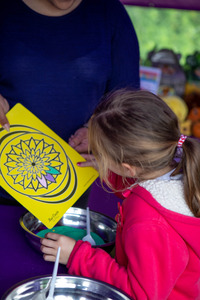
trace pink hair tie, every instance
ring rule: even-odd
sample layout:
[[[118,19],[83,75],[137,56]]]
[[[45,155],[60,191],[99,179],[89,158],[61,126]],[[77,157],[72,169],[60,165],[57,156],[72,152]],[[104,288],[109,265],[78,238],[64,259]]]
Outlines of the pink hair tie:
[[[181,148],[187,137],[188,136],[186,136],[182,134],[181,135],[178,141],[177,147],[180,148]]]
[[[175,154],[174,156],[174,160],[178,163],[180,163],[181,159],[182,161],[183,151],[182,146],[185,141],[187,137],[188,136],[186,136],[182,134],[181,135],[178,141]]]

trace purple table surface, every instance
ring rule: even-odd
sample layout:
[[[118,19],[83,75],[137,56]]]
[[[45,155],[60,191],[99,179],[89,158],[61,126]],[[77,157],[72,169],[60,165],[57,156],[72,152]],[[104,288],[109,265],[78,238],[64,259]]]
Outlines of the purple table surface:
[[[33,277],[42,275],[47,276],[51,275],[53,271],[53,262],[47,262],[43,260],[42,254],[33,249],[32,247],[26,239],[24,233],[19,224],[19,219],[21,216],[26,211],[23,207],[19,206],[0,205],[0,236],[1,240],[0,247],[0,299],[6,291],[14,285],[22,281]],[[67,274],[67,268],[63,265],[59,265],[58,274]]]
[[[26,210],[23,206],[18,206],[0,205],[0,236],[1,240],[0,245],[0,299],[6,291],[16,284],[20,283],[21,281],[38,276],[51,276],[53,269],[53,263],[44,261],[42,254],[36,251],[29,243],[25,236],[24,232],[20,226],[19,221],[20,217]],[[117,203],[122,201],[114,195],[103,190],[98,179],[92,186],[88,204],[91,210],[102,213],[112,218],[114,218],[118,211]],[[67,274],[67,268],[63,265],[59,265],[58,274]]]
[[[114,219],[116,215],[118,212],[118,203],[122,203],[122,199],[119,198],[109,189],[106,185],[104,190],[101,185],[100,180],[98,177],[97,179],[94,183],[91,188],[88,206],[89,204],[90,209],[108,216]]]

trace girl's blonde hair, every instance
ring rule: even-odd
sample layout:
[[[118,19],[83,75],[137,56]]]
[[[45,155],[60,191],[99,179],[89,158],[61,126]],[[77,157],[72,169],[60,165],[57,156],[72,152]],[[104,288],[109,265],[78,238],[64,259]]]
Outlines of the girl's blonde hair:
[[[182,147],[183,150],[182,157],[179,163],[175,162],[174,158],[177,148],[177,143],[180,137],[180,132],[177,117],[164,101],[157,96],[147,91],[136,91],[124,89],[120,89],[109,94],[100,102],[89,122],[89,140],[90,148],[96,159],[98,164],[101,181],[105,181],[109,187],[109,170],[114,164],[123,171],[122,163],[126,163],[132,166],[139,167],[141,171],[137,176],[137,179],[142,180],[149,177],[147,175],[165,168],[171,166],[175,168],[173,175],[183,172],[183,177],[185,197],[188,205],[191,210],[196,217],[200,217],[200,144],[197,140],[188,137],[185,141]]]

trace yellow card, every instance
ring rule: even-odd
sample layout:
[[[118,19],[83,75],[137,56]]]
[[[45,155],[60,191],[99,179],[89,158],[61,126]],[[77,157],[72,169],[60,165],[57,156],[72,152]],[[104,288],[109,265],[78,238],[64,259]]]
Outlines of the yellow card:
[[[10,123],[10,133],[0,127],[0,166],[1,170],[0,179],[0,185],[11,195],[44,224],[48,228],[52,228],[60,219],[69,207],[71,207],[95,180],[98,176],[98,172],[94,168],[90,167],[80,168],[76,164],[81,161],[85,161],[85,159],[27,109],[22,104],[18,103],[8,112],[7,117]]]

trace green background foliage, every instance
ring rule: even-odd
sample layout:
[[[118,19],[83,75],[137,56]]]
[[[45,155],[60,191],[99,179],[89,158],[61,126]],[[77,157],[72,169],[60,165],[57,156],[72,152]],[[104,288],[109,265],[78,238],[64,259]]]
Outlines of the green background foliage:
[[[147,7],[147,8],[132,6],[125,6],[126,9],[132,21],[136,31],[140,45],[140,49],[141,63],[144,64],[146,59],[147,53],[155,48],[155,49],[159,50],[165,48],[170,49],[182,55],[181,64],[184,65],[186,56],[194,53],[194,51],[200,51],[200,12],[196,11],[192,11],[169,9],[160,9]]]

